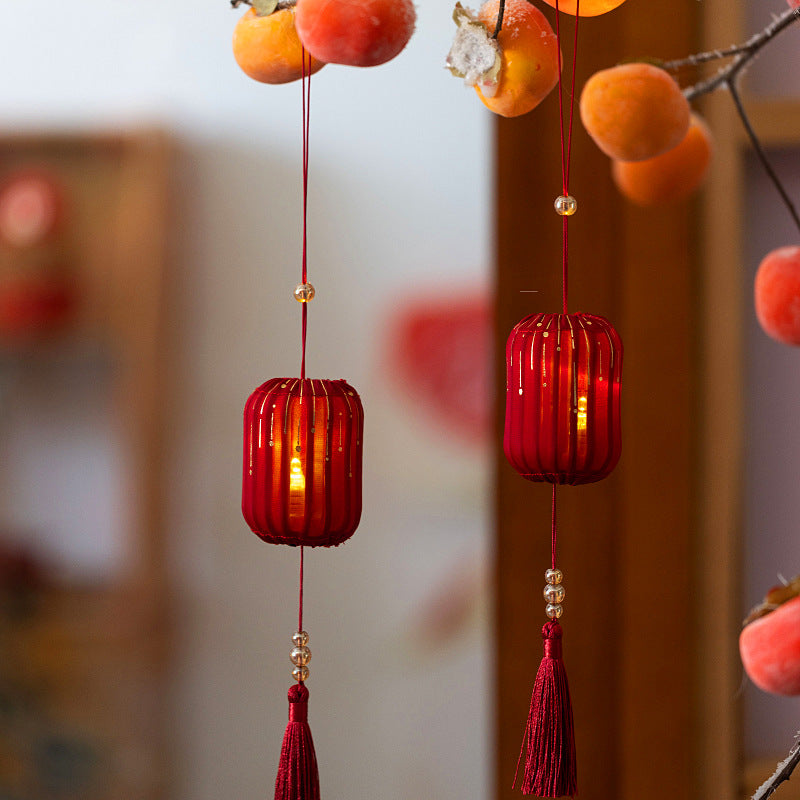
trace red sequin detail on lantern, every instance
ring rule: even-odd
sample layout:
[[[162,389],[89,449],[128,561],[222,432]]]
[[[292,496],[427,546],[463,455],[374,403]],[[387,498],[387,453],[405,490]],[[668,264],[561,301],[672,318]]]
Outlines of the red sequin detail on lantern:
[[[506,348],[507,377],[504,452],[511,465],[528,480],[572,485],[597,481],[607,476],[617,463],[621,450],[620,421],[620,384],[623,348],[619,335],[605,318],[587,314],[535,314],[524,319],[511,331]]]
[[[331,546],[340,544],[351,536],[359,523],[362,504],[362,463],[363,409],[357,392],[343,380],[279,378],[269,380],[255,390],[246,403],[244,414],[243,514],[254,533],[267,542],[300,546]]]

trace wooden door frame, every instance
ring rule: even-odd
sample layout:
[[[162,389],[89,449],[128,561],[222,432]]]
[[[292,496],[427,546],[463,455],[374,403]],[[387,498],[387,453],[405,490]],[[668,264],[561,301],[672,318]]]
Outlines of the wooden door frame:
[[[712,181],[706,200],[647,212],[624,203],[611,183],[608,159],[597,150],[576,119],[570,189],[580,206],[570,225],[570,310],[604,314],[618,327],[626,347],[623,376],[623,457],[613,476],[598,484],[560,489],[560,565],[565,575],[565,656],[575,707],[581,799],[672,800],[706,796],[734,800],[739,786],[738,711],[735,699],[738,564],[739,478],[741,467],[741,293],[736,280],[739,251],[731,223],[738,204],[737,166]],[[541,647],[543,572],[549,562],[549,486],[526,483],[508,466],[498,444],[496,465],[495,680],[497,749],[495,795],[498,800],[519,796],[510,789]],[[552,96],[530,115],[496,124],[497,190],[496,258],[497,262],[496,363],[501,364],[508,330],[528,312],[560,310],[560,226],[551,205],[561,186],[556,96]],[[705,35],[726,43],[725,26],[735,25],[724,0],[633,0],[605,17],[582,20],[577,86],[593,72],[633,56],[679,57],[701,48]],[[502,441],[504,375],[499,371],[496,442]],[[726,113],[709,105],[712,127]],[[724,293],[715,290],[723,274],[728,276]]]

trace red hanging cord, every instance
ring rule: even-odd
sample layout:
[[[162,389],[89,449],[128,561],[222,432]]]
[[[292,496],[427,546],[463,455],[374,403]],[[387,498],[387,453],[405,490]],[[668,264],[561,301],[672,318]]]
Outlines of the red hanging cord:
[[[320,795],[318,767],[313,740],[308,722],[308,703],[309,693],[304,681],[300,680],[288,691],[289,717],[282,745],[275,785],[274,800],[319,800]],[[302,257],[302,283],[307,284],[307,213],[310,104],[310,57],[302,50],[302,92],[303,196]],[[303,632],[304,547],[300,545],[298,632]],[[302,336],[301,379],[305,379],[306,337],[307,329],[307,302],[302,302]]]
[[[574,112],[576,69],[578,41],[579,1],[576,0],[576,8],[575,25],[569,96],[569,115],[566,136],[565,132],[563,86],[562,71],[559,69],[558,80],[560,145],[562,174],[562,192],[563,196],[569,196],[569,182]],[[564,215],[562,219],[562,305],[564,314],[568,313],[568,216]],[[556,32],[559,55],[561,52],[561,41],[559,0],[556,0]]]
[[[302,54],[302,201],[303,216],[302,229],[302,256],[301,275],[303,284],[307,283],[307,213],[310,121],[311,86],[311,57],[303,47]],[[306,344],[307,326],[307,302],[302,302],[302,335],[301,380],[305,379]],[[304,549],[301,545],[300,550],[299,596],[299,616],[298,631],[303,631],[303,587],[304,565]]]
[[[303,47],[302,54],[302,202],[302,256],[301,275],[303,284],[307,284],[307,222],[309,155],[310,117],[311,89],[311,57]],[[303,595],[304,573],[304,547],[300,546],[299,598],[299,614],[298,631],[303,631]],[[307,302],[302,302],[302,336],[301,379],[305,380],[306,341],[307,327]]]
[[[303,48],[302,55],[302,172],[303,177],[302,184],[302,250],[301,283],[307,284],[307,220],[310,120],[311,90],[311,57]],[[301,379],[305,379],[306,344],[307,326],[307,302],[302,302],[302,334]]]
[[[556,568],[557,533],[557,517],[556,494],[557,485],[553,482],[552,487],[551,535],[551,567],[554,571]]]
[[[301,544],[300,549],[300,559],[299,582],[299,603],[298,626],[298,630],[299,632],[303,631],[303,611],[304,589],[304,548]]]
[[[562,657],[562,630],[556,613],[542,628],[544,652],[533,688],[527,724],[513,785],[516,786],[519,769],[524,760],[524,768],[521,790],[524,795],[553,798],[576,795],[577,779],[573,714],[567,678]],[[576,0],[575,36],[569,96],[570,105],[567,131],[565,136],[563,88],[561,70],[558,77],[560,140],[563,196],[569,196],[569,178],[574,111],[575,81],[579,8]],[[563,313],[568,314],[568,215],[564,214],[562,224],[562,291]],[[557,541],[557,484],[552,484],[551,531],[551,568],[556,571]],[[559,55],[561,51],[560,14],[559,0],[556,0],[556,31]]]

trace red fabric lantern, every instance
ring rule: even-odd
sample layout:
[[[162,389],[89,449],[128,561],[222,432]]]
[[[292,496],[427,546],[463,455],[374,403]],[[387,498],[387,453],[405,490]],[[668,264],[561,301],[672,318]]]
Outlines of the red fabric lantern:
[[[603,317],[586,314],[540,314],[528,316],[516,325],[509,337],[506,350],[507,382],[504,452],[511,465],[527,480],[573,485],[597,481],[609,475],[619,459],[621,448],[620,423],[620,383],[623,351],[621,339],[611,324]]]
[[[243,514],[254,533],[267,542],[297,546],[335,546],[352,536],[359,522],[362,505],[362,466],[363,410],[358,394],[346,381],[288,378],[276,378],[267,381],[255,390],[247,401],[244,412]]]

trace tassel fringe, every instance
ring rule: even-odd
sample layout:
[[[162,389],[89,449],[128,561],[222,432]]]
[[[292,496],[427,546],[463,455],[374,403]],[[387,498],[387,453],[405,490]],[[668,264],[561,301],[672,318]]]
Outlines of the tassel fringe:
[[[289,708],[289,720],[283,741],[275,787],[275,800],[320,800],[320,795],[318,766],[311,731],[307,721],[309,691],[301,682],[293,687],[288,692]]]
[[[525,765],[521,789],[523,794],[546,798],[574,796],[577,790],[577,781],[573,715],[567,678],[561,654],[562,629],[557,620],[550,620],[543,626],[544,656],[539,667],[532,695],[527,726],[518,762],[513,786],[516,786],[518,772],[523,756],[526,751]]]

